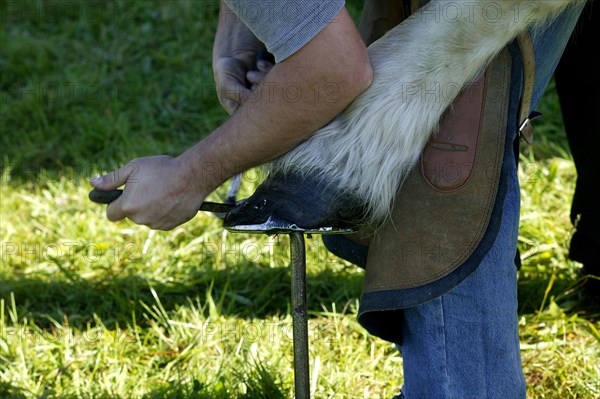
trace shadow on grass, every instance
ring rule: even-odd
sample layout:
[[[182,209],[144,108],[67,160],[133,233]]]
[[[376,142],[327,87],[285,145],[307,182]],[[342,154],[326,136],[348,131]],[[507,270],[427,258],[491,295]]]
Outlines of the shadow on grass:
[[[14,296],[19,319],[26,317],[42,328],[53,326],[52,319],[62,323],[66,317],[71,327],[84,329],[90,323],[94,323],[95,314],[107,328],[132,324],[132,315],[136,314],[136,323],[143,326],[146,321],[142,316],[147,312],[142,303],[152,307],[156,302],[151,290],[156,292],[162,306],[168,312],[183,306],[189,306],[190,301],[200,306],[207,317],[209,310],[207,304],[211,299],[220,314],[240,318],[264,318],[289,313],[291,287],[290,269],[286,267],[264,268],[251,266],[243,268],[227,269],[210,271],[191,269],[187,280],[167,282],[152,281],[135,274],[115,277],[105,280],[80,280],[75,282],[62,279],[47,280],[11,275],[2,277],[3,282],[0,288],[0,298],[5,300],[5,306],[10,307],[12,294]],[[552,299],[568,314],[577,314],[583,317],[593,319],[600,317],[600,305],[589,287],[593,282],[583,278],[579,280],[556,279],[546,296],[549,278],[543,274],[519,279],[519,314],[532,314],[548,306]],[[362,274],[340,272],[327,269],[307,276],[308,298],[308,312],[321,312],[323,304],[335,304],[338,311],[361,296]]]
[[[145,325],[142,316],[146,311],[142,302],[150,307],[156,303],[152,290],[156,292],[162,306],[167,311],[174,310],[181,306],[189,305],[190,300],[199,304],[207,317],[209,310],[206,302],[212,300],[220,314],[244,318],[264,318],[289,313],[291,289],[290,269],[286,267],[274,268],[247,267],[212,271],[191,270],[186,281],[163,282],[151,281],[137,275],[120,276],[105,280],[88,280],[70,281],[58,279],[49,280],[10,275],[1,276],[3,282],[0,288],[0,298],[5,300],[5,306],[10,307],[12,294],[14,296],[19,319],[26,317],[42,328],[53,325],[52,319],[62,323],[66,317],[71,327],[84,328],[90,323],[94,323],[94,315],[98,317],[106,327],[124,326],[133,323],[132,314],[136,315],[138,325]],[[359,297],[363,276],[326,270],[315,274],[307,274],[309,313],[322,311],[322,304],[335,304],[340,310],[349,302]]]
[[[290,271],[288,267],[274,268],[262,268],[248,267],[245,271],[237,267],[231,270],[220,270],[208,272],[192,269],[186,281],[167,283],[151,282],[137,275],[123,276],[103,281],[64,281],[1,276],[0,299],[5,299],[5,314],[10,314],[11,297],[14,297],[19,320],[35,321],[35,326],[50,334],[57,333],[53,320],[71,328],[83,330],[94,327],[98,319],[108,328],[117,330],[133,323],[132,314],[137,316],[136,323],[139,327],[149,323],[143,315],[148,313],[142,302],[151,308],[158,303],[150,290],[155,291],[165,312],[176,311],[179,306],[188,306],[197,300],[208,319],[210,312],[207,302],[211,299],[221,315],[229,315],[242,319],[253,317],[267,319],[271,316],[289,313]],[[283,399],[287,396],[288,388],[282,381],[276,365],[267,366],[255,363],[231,370],[237,382],[246,386],[246,394],[230,393],[231,385],[218,379],[211,381],[173,381],[157,387],[150,387],[151,391],[141,397],[145,399],[173,399],[196,398],[200,399],[259,398]],[[310,311],[321,311],[321,303],[337,302],[339,310],[348,302],[360,294],[360,275],[342,275],[333,271],[325,271],[307,276],[309,290],[308,305]],[[32,397],[30,393],[11,383],[0,381],[0,399],[22,399]],[[96,398],[129,399],[103,391]],[[48,386],[43,397],[57,397],[52,387]],[[66,399],[78,396],[60,395]],[[37,329],[27,333],[36,334]]]
[[[222,384],[216,383],[208,385],[197,380],[195,380],[190,383],[179,381],[155,389],[140,398],[145,399],[230,399],[235,396]],[[243,396],[236,395],[237,398],[256,399],[260,398],[271,399],[281,399],[285,398],[284,387],[275,382],[276,377],[275,373],[269,372],[263,369],[258,368],[254,368],[251,375],[245,378],[244,382],[252,388]],[[33,396],[8,382],[0,381],[0,398],[5,399],[27,399]],[[97,399],[131,399],[128,397],[122,396],[118,396],[108,393],[101,393],[93,397]],[[76,399],[80,397],[76,395],[67,395],[61,394],[60,398],[65,399]],[[44,397],[57,397],[55,392],[49,390],[44,392]]]
[[[575,280],[564,278],[557,278],[551,281],[551,277],[541,274],[520,279],[518,287],[519,315],[534,314],[545,309],[553,302],[557,304],[565,314],[570,315],[576,314],[581,317],[592,320],[600,319],[600,303],[598,293],[598,286],[597,281],[585,276],[581,276]]]
[[[0,381],[0,398],[7,399],[25,399],[29,397],[26,394],[23,389],[13,386],[10,382],[4,381]]]

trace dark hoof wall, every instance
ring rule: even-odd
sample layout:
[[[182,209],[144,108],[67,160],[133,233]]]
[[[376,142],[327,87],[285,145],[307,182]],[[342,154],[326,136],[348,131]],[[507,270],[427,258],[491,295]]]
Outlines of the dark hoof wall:
[[[349,233],[360,224],[364,215],[363,208],[356,199],[346,194],[340,193],[331,186],[310,177],[287,176],[269,177],[261,184],[252,196],[240,202],[228,212],[224,220],[224,228],[233,231],[278,233],[282,232],[299,231],[310,233]]]

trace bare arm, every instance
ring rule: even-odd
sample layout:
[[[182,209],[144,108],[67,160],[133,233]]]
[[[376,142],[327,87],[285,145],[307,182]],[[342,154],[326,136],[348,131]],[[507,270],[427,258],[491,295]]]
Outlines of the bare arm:
[[[107,207],[107,217],[112,221],[128,218],[156,229],[170,229],[192,218],[204,198],[232,175],[273,159],[293,148],[340,113],[349,103],[370,85],[372,73],[366,48],[349,14],[343,8],[335,19],[301,49],[271,70],[257,89],[256,96],[244,104],[231,118],[206,138],[175,159],[166,156],[141,158],[121,169],[91,182],[98,189],[109,190],[128,183],[122,196]],[[330,101],[332,87],[336,89],[334,101]]]

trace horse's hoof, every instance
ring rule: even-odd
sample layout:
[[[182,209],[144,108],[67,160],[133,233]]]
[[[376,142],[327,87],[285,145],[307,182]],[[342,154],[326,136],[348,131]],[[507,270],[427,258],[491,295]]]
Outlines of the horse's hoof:
[[[321,228],[351,229],[360,225],[364,216],[364,208],[357,199],[350,195],[339,191],[334,185],[325,183],[314,178],[295,175],[277,176],[268,177],[257,189],[253,195],[246,199],[241,201],[226,214],[224,221],[224,228],[234,228],[240,226],[245,226],[247,230],[253,230],[251,226],[268,226],[273,223],[279,226],[289,225],[302,230],[317,230]],[[258,227],[254,230],[262,230]]]

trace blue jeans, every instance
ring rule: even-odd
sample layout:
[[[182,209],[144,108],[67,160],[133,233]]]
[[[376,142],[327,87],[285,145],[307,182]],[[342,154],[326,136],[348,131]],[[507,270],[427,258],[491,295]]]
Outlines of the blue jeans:
[[[520,202],[518,180],[515,167],[509,175],[510,188],[506,197],[502,223],[495,243],[478,268],[464,281],[446,294],[420,306],[405,309],[402,313],[402,343],[401,350],[404,362],[404,374],[405,382],[403,393],[407,399],[418,398],[428,399],[439,398],[525,398],[525,384],[521,366],[518,332],[516,269],[514,262],[518,230]]]
[[[516,163],[509,176],[509,187],[505,202],[500,230],[493,246],[477,269],[465,280],[446,294],[420,306],[404,309],[401,314],[402,322],[402,344],[399,348],[403,357],[405,383],[402,390],[404,399],[460,398],[465,399],[500,398],[504,399],[525,398],[526,388],[521,364],[518,333],[517,296],[517,272],[514,261],[519,223],[520,199]],[[536,79],[532,107],[538,102],[555,68],[583,6],[565,11],[548,29],[534,37],[534,45],[536,56]],[[514,101],[520,95],[519,90],[513,90]],[[509,126],[515,126],[515,121],[509,121]]]

